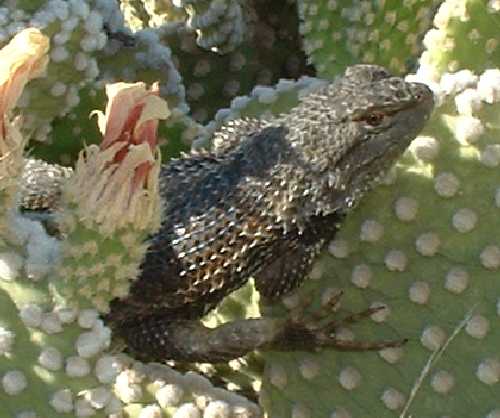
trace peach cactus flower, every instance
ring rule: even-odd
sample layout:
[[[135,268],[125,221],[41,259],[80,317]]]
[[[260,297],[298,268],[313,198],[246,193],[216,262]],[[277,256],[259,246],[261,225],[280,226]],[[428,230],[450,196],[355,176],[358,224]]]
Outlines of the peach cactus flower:
[[[47,53],[49,48],[49,39],[37,29],[32,28],[28,28],[17,34],[5,47],[0,50],[0,115],[2,115],[0,122],[0,138],[6,138],[6,121],[8,114],[16,104],[27,82],[34,78],[41,76],[45,72],[48,61]]]
[[[49,39],[37,29],[28,28],[15,35],[11,41],[0,50],[0,147],[1,177],[16,175],[22,162],[22,154],[24,142],[18,127],[19,121],[13,121],[10,114],[22,93],[25,85],[32,79],[41,76],[45,72],[48,59]]]
[[[167,118],[169,114],[167,104],[159,95],[158,84],[154,84],[149,90],[143,82],[136,83],[116,83],[105,86],[108,102],[105,112],[93,111],[98,117],[99,128],[103,135],[101,146],[91,145],[82,152],[76,166],[76,172],[68,187],[71,200],[77,203],[79,216],[89,227],[95,222],[102,233],[106,234],[111,233],[118,228],[131,224],[138,229],[150,229],[152,225],[158,225],[160,209],[158,189],[158,178],[160,167],[160,155],[157,145],[157,134],[158,120]]]

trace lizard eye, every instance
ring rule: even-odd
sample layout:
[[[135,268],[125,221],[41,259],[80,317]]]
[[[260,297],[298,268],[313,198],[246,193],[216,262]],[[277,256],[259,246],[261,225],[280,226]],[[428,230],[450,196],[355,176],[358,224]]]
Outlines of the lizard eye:
[[[365,121],[371,126],[377,126],[382,122],[384,118],[384,114],[380,112],[373,112],[366,116]]]

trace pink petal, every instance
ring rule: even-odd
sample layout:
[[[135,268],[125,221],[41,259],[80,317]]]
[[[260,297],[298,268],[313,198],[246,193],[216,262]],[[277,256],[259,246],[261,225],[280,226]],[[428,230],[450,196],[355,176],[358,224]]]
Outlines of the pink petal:
[[[0,51],[0,138],[6,137],[5,119],[8,117],[8,113],[12,110],[23,91],[25,84],[32,79],[38,77],[45,71],[48,60],[47,54],[49,47],[49,41],[47,37],[41,33],[38,29],[28,28],[19,33],[4,47]]]

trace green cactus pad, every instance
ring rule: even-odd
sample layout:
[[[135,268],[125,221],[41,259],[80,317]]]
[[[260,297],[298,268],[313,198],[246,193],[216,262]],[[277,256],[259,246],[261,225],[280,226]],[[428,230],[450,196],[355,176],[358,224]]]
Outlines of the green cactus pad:
[[[271,417],[364,417],[368,414],[379,417],[486,416],[499,407],[495,389],[500,378],[498,311],[500,252],[497,217],[500,179],[497,168],[500,163],[498,118],[500,83],[500,71],[481,74],[468,84],[477,94],[478,101],[466,100],[473,94],[468,91],[445,96],[425,131],[414,141],[389,180],[390,185],[379,187],[349,218],[328,248],[330,255],[319,260],[312,273],[313,280],[300,293],[315,290],[316,299],[324,302],[340,288],[346,291],[336,318],[379,305],[387,307],[361,323],[339,329],[339,338],[367,341],[410,339],[402,348],[388,348],[379,352],[347,353],[324,350],[319,353],[265,354],[266,370],[261,401]],[[478,125],[464,125],[463,119],[469,120],[475,117]],[[471,102],[475,104],[473,114],[466,114]],[[459,73],[455,78],[459,86],[463,78]],[[448,87],[453,77],[449,75],[445,79]]]
[[[429,67],[430,73],[438,75],[446,71],[455,72],[462,69],[467,69],[477,73],[493,67],[497,67],[500,60],[500,48],[497,30],[500,24],[500,6],[497,1],[481,0],[446,0],[442,4],[436,14],[434,21],[435,28],[427,33],[423,42],[427,49],[422,57],[422,63]]]
[[[331,79],[342,72],[349,65],[357,63],[374,63],[384,65],[397,74],[403,74],[414,68],[422,49],[421,39],[432,23],[432,17],[439,0],[411,1],[389,1],[375,2],[367,0],[354,2],[347,0],[298,0],[298,8],[302,20],[300,31],[304,38],[304,50],[316,68],[318,76]]]

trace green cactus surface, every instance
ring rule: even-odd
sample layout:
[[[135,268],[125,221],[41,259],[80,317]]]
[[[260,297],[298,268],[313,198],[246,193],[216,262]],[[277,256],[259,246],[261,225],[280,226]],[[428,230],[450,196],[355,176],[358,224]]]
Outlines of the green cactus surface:
[[[268,418],[500,418],[500,54],[500,0],[286,0],[278,1],[250,0],[23,0],[0,2],[0,49],[26,28],[36,28],[49,39],[47,70],[27,83],[15,109],[2,116],[0,135],[11,132],[0,148],[0,418],[108,417],[113,418]],[[157,132],[162,162],[192,148],[219,146],[225,134],[213,134],[240,117],[266,117],[286,112],[297,104],[299,96],[340,75],[348,65],[374,62],[410,79],[427,83],[435,93],[436,107],[430,121],[384,181],[348,217],[336,237],[315,263],[305,285],[276,306],[266,306],[250,283],[232,295],[204,319],[210,327],[237,318],[264,315],[286,315],[304,305],[305,315],[329,308],[334,319],[377,306],[385,306],[363,321],[336,329],[338,338],[372,341],[409,339],[402,347],[373,352],[260,352],[220,365],[146,364],[132,359],[101,318],[113,297],[124,295],[138,271],[148,237],[158,226],[158,196],[150,192],[141,202],[149,211],[146,218],[114,216],[113,201],[87,214],[83,192],[92,189],[72,177],[64,191],[57,218],[62,234],[50,236],[40,222],[24,216],[17,208],[16,193],[24,158],[29,155],[77,168],[97,153],[102,137],[92,112],[107,108],[106,85],[117,82],[159,84],[159,95],[168,108],[169,118],[159,121]],[[345,294],[334,307],[327,303],[342,290]],[[157,167],[161,157],[152,150],[152,166]]]
[[[266,368],[260,400],[271,417],[427,417],[436,416],[471,417],[496,417],[500,412],[497,392],[500,379],[500,331],[498,324],[500,287],[497,279],[500,266],[500,250],[498,238],[499,146],[500,75],[497,51],[478,48],[478,53],[471,53],[479,41],[473,37],[449,37],[450,49],[443,49],[434,42],[439,32],[449,35],[461,24],[482,35],[481,40],[492,45],[496,27],[479,23],[487,18],[492,22],[498,20],[498,4],[488,3],[447,1],[442,4],[435,18],[436,27],[427,34],[423,44],[428,46],[417,75],[428,78],[436,93],[438,105],[428,126],[412,144],[384,186],[367,198],[345,223],[335,240],[329,244],[327,253],[315,265],[311,274],[313,280],[291,300],[296,304],[308,293],[315,295],[317,309],[341,288],[346,292],[335,315],[341,316],[379,305],[387,308],[372,315],[370,320],[339,330],[346,339],[369,340],[410,339],[403,347],[374,353],[340,353],[326,350],[320,353],[265,354]],[[453,74],[441,72],[450,68],[463,70]]]

